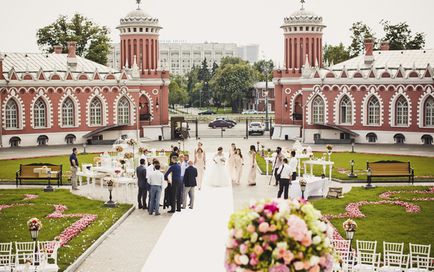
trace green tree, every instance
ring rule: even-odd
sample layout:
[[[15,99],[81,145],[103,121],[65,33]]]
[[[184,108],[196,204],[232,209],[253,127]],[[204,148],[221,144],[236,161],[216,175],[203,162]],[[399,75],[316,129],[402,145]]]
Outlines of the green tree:
[[[352,41],[350,46],[349,49],[349,53],[351,58],[354,57],[361,55],[364,51],[364,42],[365,38],[375,38],[375,34],[371,28],[364,23],[360,21],[353,24],[350,30],[352,33],[351,37]]]
[[[343,43],[338,44],[340,45],[335,46],[326,44],[323,51],[324,53],[324,59],[326,60],[330,63],[339,63],[348,60],[350,57],[350,52],[343,44]]]
[[[267,77],[268,81],[271,81],[273,77],[272,73],[274,68],[274,64],[272,60],[262,60],[255,62],[253,65],[254,70],[258,73],[257,76],[258,80],[261,81],[265,81],[266,77],[265,76],[265,71],[267,71]]]
[[[218,67],[222,68],[226,66],[226,65],[237,64],[248,64],[248,62],[241,59],[242,58],[236,57],[224,57],[221,59],[220,66]]]
[[[53,52],[53,47],[56,45],[63,45],[63,53],[67,53],[67,41],[77,41],[77,54],[80,56],[104,65],[107,63],[107,57],[109,50],[109,44],[110,40],[109,35],[109,31],[107,27],[98,25],[89,19],[80,14],[76,13],[70,20],[67,16],[60,16],[56,21],[49,25],[41,28],[37,32],[37,43],[43,51],[50,53]]]
[[[417,49],[422,49],[425,45],[425,33],[415,33],[414,37],[410,28],[407,22],[401,22],[397,24],[391,24],[389,21],[383,20],[380,23],[382,24],[385,35],[382,40],[384,41],[388,41],[390,46],[390,50],[398,50]]]
[[[182,105],[186,104],[188,100],[188,93],[185,87],[183,86],[185,85],[184,80],[181,76],[175,76],[171,78],[171,82],[169,85],[169,103],[173,109],[175,106],[175,104]]]
[[[214,60],[211,73],[211,77],[212,77],[214,76],[216,72],[219,67],[219,66]]]
[[[198,73],[198,80],[202,83],[202,87],[200,97],[201,103],[199,104],[203,105],[208,106],[211,99],[211,92],[209,86],[209,80],[210,82],[212,76],[210,71],[208,67],[207,59],[205,58],[202,63],[201,67]]]

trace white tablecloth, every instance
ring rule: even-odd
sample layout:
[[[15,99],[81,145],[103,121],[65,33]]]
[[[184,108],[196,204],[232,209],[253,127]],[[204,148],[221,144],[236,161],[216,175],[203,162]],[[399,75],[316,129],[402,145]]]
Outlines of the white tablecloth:
[[[323,196],[323,188],[325,187],[327,179],[322,179],[321,177],[317,177],[313,176],[315,177],[309,177],[304,179],[307,181],[306,188],[304,194],[304,198],[307,199],[311,196]],[[298,199],[302,197],[301,186],[300,188],[299,179],[298,177],[297,180],[292,181],[292,184],[290,188],[290,192],[289,194],[291,199]]]

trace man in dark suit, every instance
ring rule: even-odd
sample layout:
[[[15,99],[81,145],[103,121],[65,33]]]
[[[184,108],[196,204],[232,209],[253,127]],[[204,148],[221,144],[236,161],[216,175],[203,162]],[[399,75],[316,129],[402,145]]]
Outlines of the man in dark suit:
[[[138,208],[141,209],[147,209],[147,204],[146,200],[147,196],[147,192],[149,188],[149,185],[147,181],[147,174],[146,176],[147,171],[146,167],[146,163],[145,159],[140,159],[140,164],[136,169],[136,173],[138,180]]]
[[[171,183],[171,195],[172,199],[171,209],[168,213],[174,213],[175,211],[175,202],[176,204],[176,211],[180,212],[181,210],[181,191],[180,186],[182,186],[181,173],[181,168],[179,164],[177,162],[177,158],[179,157],[174,156],[172,157],[171,158],[171,165],[164,176],[165,180]],[[168,176],[172,173],[171,182],[169,181]]]
[[[194,167],[192,159],[188,161],[188,166],[185,171],[183,179],[184,186],[183,201],[183,206],[184,210],[186,208],[187,198],[187,193],[190,199],[189,208],[193,210],[194,200],[194,191],[197,184],[196,178],[198,173],[196,168]]]

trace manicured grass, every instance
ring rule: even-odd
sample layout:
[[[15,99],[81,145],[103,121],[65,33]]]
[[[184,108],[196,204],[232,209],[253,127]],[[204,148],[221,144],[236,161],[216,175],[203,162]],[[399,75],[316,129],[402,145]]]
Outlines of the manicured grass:
[[[0,211],[0,224],[2,227],[0,233],[0,242],[31,241],[29,233],[26,224],[27,220],[33,217],[37,217],[42,221],[43,227],[39,234],[39,240],[52,240],[66,228],[80,218],[47,219],[46,216],[54,211],[53,204],[59,204],[66,205],[68,209],[65,214],[79,213],[94,214],[98,216],[97,219],[82,232],[63,247],[59,249],[58,263],[62,272],[73,262],[123,215],[132,205],[121,205],[117,208],[112,209],[103,207],[103,202],[89,199],[71,194],[68,190],[57,190],[52,193],[45,193],[38,189],[27,190],[0,190],[0,205],[4,204],[21,203],[34,203],[30,206],[17,206]],[[39,195],[39,198],[31,200],[24,201],[24,194],[32,194]]]
[[[334,152],[331,156],[331,159],[334,163],[332,174],[333,178],[345,180],[349,180],[347,173],[351,171],[350,161],[355,160],[354,171],[358,176],[357,180],[366,180],[366,161],[372,162],[384,160],[394,160],[406,162],[410,161],[411,165],[414,169],[416,179],[434,179],[434,157],[405,156],[397,155],[368,154],[366,153]],[[258,164],[262,172],[265,173],[265,160],[259,156],[257,158]],[[322,166],[314,166],[314,174],[318,176],[322,174]],[[321,158],[324,153],[315,152],[314,155],[317,158]],[[302,173],[304,173],[303,169],[304,163],[301,164],[302,169]],[[385,178],[396,180],[400,178]],[[373,178],[373,180],[382,180],[378,178]],[[326,154],[326,160],[328,157]],[[308,167],[308,173],[309,171],[309,165]],[[305,159],[302,159],[303,162]]]
[[[361,207],[361,211],[367,216],[363,218],[354,219],[358,225],[358,229],[355,235],[355,240],[374,240],[378,241],[377,251],[382,252],[383,241],[392,242],[405,242],[405,251],[408,252],[408,243],[425,244],[434,244],[434,223],[433,219],[434,213],[434,201],[412,201],[411,198],[434,197],[434,194],[416,194],[402,193],[394,196],[394,199],[398,199],[421,206],[421,212],[417,213],[407,213],[403,207],[392,205],[368,205]],[[367,190],[363,188],[354,188],[341,199],[327,199],[313,200],[312,202],[317,209],[321,210],[322,214],[337,214],[345,212],[345,208],[347,204],[364,200],[373,201],[377,201],[382,200],[378,197],[382,192],[389,191],[420,190],[427,189],[427,187],[408,187],[383,187]],[[346,219],[335,219],[330,220],[345,239],[345,232],[343,231],[342,224]],[[353,241],[353,246],[355,247],[355,241]]]

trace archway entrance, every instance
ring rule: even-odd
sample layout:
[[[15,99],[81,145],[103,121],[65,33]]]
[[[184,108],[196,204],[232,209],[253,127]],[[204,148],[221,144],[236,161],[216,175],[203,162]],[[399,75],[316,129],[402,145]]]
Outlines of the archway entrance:
[[[140,133],[140,137],[144,137],[144,133],[142,128],[141,127],[147,122],[151,123],[151,112],[149,100],[147,96],[143,95],[141,95],[139,99],[139,115]]]

